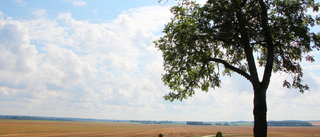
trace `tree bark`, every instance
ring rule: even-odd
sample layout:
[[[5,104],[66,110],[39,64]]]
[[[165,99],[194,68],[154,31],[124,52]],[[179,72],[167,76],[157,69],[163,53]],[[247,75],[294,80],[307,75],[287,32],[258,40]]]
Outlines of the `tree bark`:
[[[267,137],[267,111],[266,94],[267,88],[259,87],[258,88],[254,88],[254,108],[253,112],[254,116],[254,137]]]

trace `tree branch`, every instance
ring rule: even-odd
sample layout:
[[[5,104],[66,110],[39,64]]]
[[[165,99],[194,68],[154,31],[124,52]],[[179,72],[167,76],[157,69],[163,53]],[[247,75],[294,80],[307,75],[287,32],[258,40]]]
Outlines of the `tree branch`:
[[[253,54],[253,49],[250,45],[250,41],[247,28],[246,29],[247,22],[242,12],[242,7],[237,7],[239,8],[236,14],[238,20],[241,37],[241,44],[243,47],[246,57],[247,62],[249,67],[249,70],[251,78],[249,79],[252,84],[255,85],[258,83],[259,83],[259,78],[256,65],[255,66],[255,62]]]
[[[251,76],[247,73],[240,69],[233,66],[224,60],[216,58],[208,58],[207,61],[214,61],[214,62],[223,64],[225,68],[229,69],[236,72],[244,77],[250,81],[251,81]]]
[[[259,3],[262,9],[261,20],[262,26],[264,33],[265,39],[268,47],[267,48],[268,51],[267,56],[267,62],[265,68],[263,77],[262,82],[266,86],[270,85],[269,84],[272,72],[273,65],[274,61],[274,48],[273,39],[271,35],[270,27],[268,25],[268,16],[267,9],[266,5],[263,0],[259,0]]]

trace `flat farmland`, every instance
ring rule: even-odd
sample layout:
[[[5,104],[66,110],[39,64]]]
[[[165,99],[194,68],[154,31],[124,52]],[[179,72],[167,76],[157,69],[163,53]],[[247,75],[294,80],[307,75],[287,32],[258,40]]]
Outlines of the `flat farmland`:
[[[221,131],[224,136],[235,137],[252,137],[252,126],[202,126],[180,125],[151,125],[145,124],[123,123],[99,122],[75,122],[53,121],[46,121],[24,120],[0,120],[0,137],[32,137],[36,136],[43,137],[59,137],[63,136],[74,137],[132,137],[157,137],[161,133],[166,137],[197,137],[207,135],[213,135],[219,131]],[[269,127],[269,137],[320,137],[320,127]]]

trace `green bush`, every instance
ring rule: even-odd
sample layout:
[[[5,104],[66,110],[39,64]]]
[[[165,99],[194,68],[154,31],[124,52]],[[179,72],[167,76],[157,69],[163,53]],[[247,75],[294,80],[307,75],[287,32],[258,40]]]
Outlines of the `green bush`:
[[[216,135],[216,137],[223,137],[222,134],[222,132],[218,131]]]

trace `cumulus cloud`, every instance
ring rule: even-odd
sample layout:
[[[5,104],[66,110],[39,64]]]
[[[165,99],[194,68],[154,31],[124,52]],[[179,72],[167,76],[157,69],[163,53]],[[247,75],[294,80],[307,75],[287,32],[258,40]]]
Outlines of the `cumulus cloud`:
[[[69,42],[68,41],[66,36],[67,36],[66,28],[61,27],[56,21],[52,20],[50,20],[44,17],[40,17],[40,18],[33,20],[29,20],[22,22],[24,26],[25,26],[29,29],[28,34],[32,42],[36,42],[42,44],[54,43],[58,44],[62,46],[68,44],[73,44]],[[40,46],[42,45],[38,45],[36,46]]]
[[[14,0],[13,3],[18,6],[23,7],[25,7],[26,3],[25,1],[21,0]]]
[[[318,97],[320,94],[318,85],[320,84],[319,77],[313,72],[309,69],[305,69],[303,78],[304,82],[310,86],[310,91],[306,91],[306,92],[302,94],[296,89],[289,89],[282,87],[283,80],[287,78],[288,75],[278,74],[278,73],[273,75],[268,91],[267,96],[269,109],[268,110],[269,119],[276,120],[280,120],[287,119],[287,120],[299,118],[301,120],[318,119],[317,113],[320,113],[320,109],[316,107],[320,105],[320,100]],[[310,64],[310,69],[313,65]],[[314,107],[315,109],[310,109]]]
[[[40,75],[45,77],[44,78],[48,84],[52,84],[59,87],[68,87],[73,86],[80,82],[84,82],[91,79],[95,77],[96,69],[87,63],[82,61],[81,60],[78,55],[76,55],[73,51],[62,48],[56,45],[48,45],[45,55],[42,57],[42,61],[41,68],[40,68],[44,74]]]
[[[49,44],[51,41],[40,36],[38,37],[32,37],[36,36],[33,31],[30,36],[31,28],[26,27],[28,23],[9,19],[5,20],[1,19],[0,22],[0,61],[1,65],[0,70],[0,77],[1,81],[0,85],[2,94],[7,96],[4,101],[13,101],[20,102],[22,104],[35,103],[39,103],[39,98],[43,98],[55,96],[57,94],[53,91],[58,89],[62,91],[73,89],[80,85],[84,85],[86,81],[95,77],[96,69],[82,61],[73,51],[65,49],[53,44]],[[34,40],[40,40],[45,41],[46,44],[43,48],[42,53],[38,53],[37,46],[41,47],[42,46],[29,44]],[[38,32],[39,35],[44,35],[48,32],[44,33]],[[31,107],[36,104],[30,104]],[[23,103],[20,101],[27,101]]]
[[[37,51],[34,45],[30,45],[30,40],[29,40],[27,28],[23,26],[20,22],[12,20],[0,20],[0,65],[1,63],[0,69],[0,73],[1,85],[5,85],[11,87],[22,88],[28,85],[28,82],[24,82],[29,76],[36,71],[37,67],[37,57],[36,59]]]
[[[1,103],[7,114],[11,114],[15,112],[33,115],[44,115],[50,113],[57,115],[66,114],[72,107],[72,115],[83,117],[77,114],[86,110],[98,111],[103,114],[92,113],[86,112],[92,117],[100,117],[106,113],[115,118],[124,119],[119,117],[119,113],[127,112],[131,114],[135,112],[142,114],[142,110],[155,112],[158,109],[164,109],[159,101],[162,101],[161,93],[156,93],[159,88],[156,82],[160,82],[148,74],[156,75],[154,71],[149,67],[156,67],[152,64],[160,65],[159,63],[155,63],[160,57],[152,59],[155,54],[160,55],[154,48],[152,41],[155,37],[152,32],[164,26],[158,22],[165,22],[169,17],[163,18],[163,16],[151,16],[150,12],[156,13],[155,7],[151,8],[143,8],[126,12],[119,16],[115,21],[108,23],[95,24],[80,20],[75,20],[70,13],[61,13],[54,19],[47,19],[44,14],[37,19],[21,21],[13,20],[1,20],[1,31],[3,35],[1,38],[1,48],[2,56],[11,60],[1,58],[2,68],[0,69],[10,76],[2,75],[2,80],[0,93],[7,97]],[[148,24],[142,19],[146,17],[158,19]],[[17,70],[26,75],[24,78],[16,78],[22,75],[16,75]],[[19,105],[25,108],[24,113],[16,109]],[[159,14],[170,12],[162,7],[158,7],[164,12],[159,12]],[[17,80],[22,81],[19,83],[27,83],[17,88]],[[17,103],[10,104],[9,102],[17,100],[20,99]],[[10,85],[10,77],[14,76]],[[160,71],[159,66],[156,73]],[[42,110],[40,112],[31,110]],[[160,96],[155,97],[154,93]],[[152,65],[147,67],[148,63]],[[100,112],[103,110],[108,112]]]
[[[72,3],[73,5],[78,6],[83,6],[87,4],[83,1],[81,0],[80,0],[73,0]]]
[[[47,15],[47,10],[45,9],[36,9],[34,10],[30,13],[34,15],[34,16],[39,18],[40,17],[46,17]]]
[[[85,4],[87,3],[82,0],[63,0],[70,3],[74,5],[75,6],[82,6],[87,5]]]

